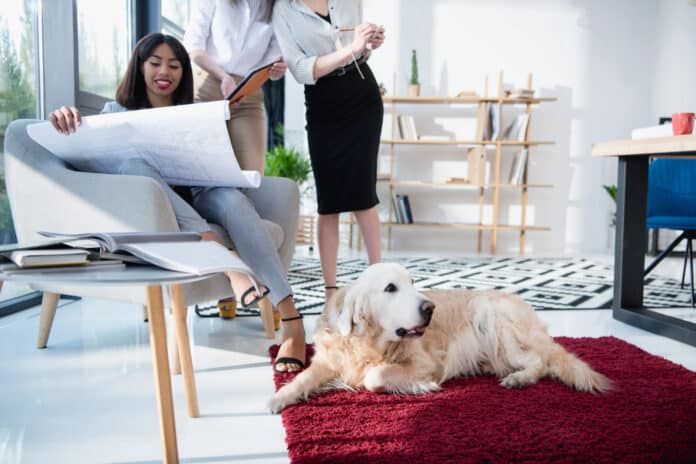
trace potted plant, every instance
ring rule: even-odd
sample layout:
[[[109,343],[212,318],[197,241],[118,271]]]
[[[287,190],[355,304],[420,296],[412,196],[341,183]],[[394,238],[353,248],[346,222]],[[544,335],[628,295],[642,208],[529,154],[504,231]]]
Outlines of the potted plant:
[[[618,190],[616,185],[603,185],[604,189],[611,198],[613,201],[616,209],[616,205],[617,195]],[[614,210],[613,214],[612,212],[612,217],[610,225],[611,227],[615,227],[616,223],[616,211]]]
[[[296,181],[300,186],[308,180],[311,169],[311,165],[307,157],[295,149],[281,145],[278,145],[267,151],[266,157],[265,176],[285,177]]]
[[[610,220],[608,238],[608,247],[611,251],[614,247],[615,234],[616,220],[616,207],[617,195],[618,191],[617,186],[612,184],[613,185],[603,185],[604,189],[613,201],[614,205],[614,211],[610,215]]]
[[[420,95],[420,85],[418,75],[418,68],[416,50],[412,50],[411,65],[411,75],[408,88],[408,96],[412,97],[416,97]]]
[[[299,185],[301,193],[301,197],[308,195],[312,189],[306,184],[309,179],[311,171],[311,164],[308,158],[303,154],[294,148],[278,145],[267,151],[266,158],[265,176],[285,177],[292,179]],[[297,240],[295,244],[302,245],[309,245],[311,252],[314,242],[314,215],[306,215],[300,214],[298,222]]]

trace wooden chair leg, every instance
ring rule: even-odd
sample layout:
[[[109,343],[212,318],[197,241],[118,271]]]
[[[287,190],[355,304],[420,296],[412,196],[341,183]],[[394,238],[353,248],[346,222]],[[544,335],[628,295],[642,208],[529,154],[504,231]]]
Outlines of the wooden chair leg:
[[[142,308],[143,314],[143,320],[144,322],[148,322],[148,312],[147,307],[145,304]]]
[[[3,285],[4,281],[1,281],[0,279],[0,292],[1,292]]]
[[[37,343],[37,349],[45,349],[47,345],[47,341],[49,337],[57,306],[60,296],[60,294],[45,292],[44,291],[42,299],[42,304],[40,316],[39,329]]]
[[[260,313],[262,319],[266,337],[270,339],[275,339],[275,328],[273,312],[273,306],[268,297],[265,297],[258,302]]]
[[[183,292],[181,285],[170,285],[170,291],[176,341],[178,346],[178,356],[181,366],[187,400],[189,416],[193,418],[199,417],[199,410],[195,380],[192,363],[192,359],[189,339],[186,322],[186,307],[184,303]]]
[[[157,398],[163,451],[163,462],[167,464],[179,463],[178,454],[173,399],[171,383],[171,377],[167,355],[166,327],[161,286],[147,286],[147,295],[149,322],[150,342],[153,360],[153,366],[156,385]]]
[[[170,344],[169,348],[170,352],[170,364],[171,370],[173,375],[179,375],[182,373],[181,362],[179,351],[179,342],[177,336],[172,336],[174,337],[170,337]],[[176,328],[176,318],[172,309],[170,312],[171,326]]]

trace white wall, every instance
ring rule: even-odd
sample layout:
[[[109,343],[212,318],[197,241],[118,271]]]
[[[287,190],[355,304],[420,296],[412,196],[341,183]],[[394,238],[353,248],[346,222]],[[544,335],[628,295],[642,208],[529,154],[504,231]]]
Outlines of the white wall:
[[[692,7],[687,0],[660,0],[656,22],[656,29],[658,52],[654,67],[656,78],[653,100],[654,107],[653,114],[656,118],[660,116],[669,116],[675,112],[696,111],[696,54],[693,49],[696,39],[696,1]]]
[[[554,189],[530,190],[529,207],[533,224],[552,227],[552,232],[528,232],[526,252],[555,254],[600,252],[607,249],[609,216],[614,207],[600,186],[616,181],[616,161],[591,158],[591,145],[595,142],[629,137],[632,128],[655,124],[657,114],[671,113],[686,93],[690,101],[678,110],[694,109],[696,62],[692,47],[695,8],[688,6],[686,0],[525,0],[364,0],[365,20],[386,25],[387,41],[369,63],[390,94],[405,94],[411,49],[417,49],[423,95],[454,95],[464,89],[482,93],[485,75],[489,77],[489,93],[496,93],[498,71],[503,69],[505,86],[524,87],[529,72],[534,74],[534,87],[540,95],[558,97],[558,101],[536,107],[532,116],[531,139],[556,141],[555,145],[531,149],[529,182],[554,185]],[[464,172],[464,151],[450,147],[397,147],[397,174],[398,178],[429,180],[443,175]],[[476,232],[431,229],[401,230],[393,231],[394,249],[412,251],[446,251],[450,253],[470,253],[476,250]],[[417,220],[465,220],[476,197],[466,193],[407,189]],[[399,108],[399,112],[413,114],[421,133],[448,133],[464,139],[471,136],[474,108],[423,105]],[[303,89],[289,78],[286,124],[290,137],[300,141],[304,128]],[[499,218],[502,223],[518,219],[519,192],[500,195],[504,202]],[[501,232],[498,243],[499,253],[517,253],[518,233]],[[392,82],[396,72],[396,92]]]

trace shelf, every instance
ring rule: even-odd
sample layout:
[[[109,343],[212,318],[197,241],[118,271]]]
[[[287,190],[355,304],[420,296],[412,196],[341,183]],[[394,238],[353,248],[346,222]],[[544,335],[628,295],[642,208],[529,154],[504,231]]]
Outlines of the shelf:
[[[397,97],[383,96],[383,102],[388,103],[398,103],[431,104],[435,103],[446,104],[475,104],[483,102],[510,104],[537,104],[543,102],[549,102],[558,100],[554,97],[519,98],[477,97],[419,97],[397,96]]]
[[[494,145],[499,144],[505,146],[527,146],[552,145],[556,142],[550,141],[516,141],[512,140],[490,141],[451,140],[414,140],[392,139],[385,139],[380,141],[382,144],[405,145]]]
[[[509,225],[499,224],[495,226],[491,224],[485,224],[481,225],[477,224],[438,223],[416,223],[410,224],[388,223],[384,223],[381,225],[386,226],[402,228],[439,228],[465,230],[485,230],[520,231],[524,230],[533,231],[549,231],[550,227],[531,226]]]
[[[468,189],[475,190],[481,188],[485,189],[498,187],[499,188],[553,188],[553,185],[547,184],[486,184],[482,185],[465,183],[441,182],[408,181],[392,181],[388,179],[378,179],[378,183],[388,184],[394,186],[421,187],[427,188],[436,187],[459,189]]]
[[[419,223],[405,224],[385,222],[381,222],[380,226],[402,228],[437,228],[463,230],[482,230],[517,231],[551,231],[550,227],[538,226],[528,226],[499,224],[495,226],[491,224],[477,224],[455,223]],[[339,223],[346,225],[357,225],[356,221],[347,220],[343,220]]]
[[[389,166],[382,166],[377,182],[381,193],[387,192],[388,215],[382,225],[387,233],[387,247],[391,248],[393,229],[423,230],[425,236],[432,236],[436,230],[475,231],[478,253],[482,252],[484,236],[489,236],[491,253],[495,255],[499,233],[519,234],[519,254],[524,255],[527,231],[551,231],[549,226],[499,224],[506,205],[512,201],[519,205],[519,215],[504,219],[526,225],[530,216],[528,205],[530,197],[540,196],[540,189],[553,189],[551,184],[510,184],[508,180],[527,181],[532,164],[529,160],[536,147],[556,144],[546,140],[529,140],[529,126],[532,113],[540,110],[541,103],[558,101],[555,97],[534,96],[527,98],[505,96],[503,72],[498,73],[497,96],[490,95],[487,76],[480,95],[462,92],[461,97],[447,96],[382,96],[386,115],[391,117],[391,127],[386,127],[380,155],[388,158]],[[418,139],[412,116],[403,114],[418,109],[412,105],[446,105],[427,108],[428,112],[444,112],[450,117],[472,119],[468,113],[473,109],[477,129],[470,133],[451,132],[436,134],[424,134],[423,139]],[[416,172],[407,179],[398,178],[398,165],[403,162],[416,161],[407,155],[418,156],[418,160],[442,158],[437,147],[452,147],[441,154],[449,160],[454,152],[464,155],[457,158],[466,162],[468,175],[473,182],[468,183],[466,178],[453,167],[434,180],[425,172]],[[399,218],[411,217],[405,198],[421,197],[420,206],[432,210],[431,205],[441,203],[445,197],[455,207],[467,210],[468,214],[457,222],[450,222],[438,216],[429,218],[434,221],[406,224],[398,223]],[[514,90],[532,91],[526,95],[535,95],[530,73],[525,86]],[[511,125],[506,121],[504,105],[517,113]],[[341,224],[351,224],[349,246],[353,247],[355,217]],[[505,127],[512,127],[516,136],[502,140]],[[496,115],[499,131],[490,131],[491,115]],[[410,139],[397,138],[401,127],[410,135]],[[405,145],[430,148],[404,149]],[[516,177],[509,177],[507,163]],[[500,138],[496,140],[480,140],[484,137]],[[399,115],[410,117],[403,120]],[[399,157],[400,152],[407,156]]]

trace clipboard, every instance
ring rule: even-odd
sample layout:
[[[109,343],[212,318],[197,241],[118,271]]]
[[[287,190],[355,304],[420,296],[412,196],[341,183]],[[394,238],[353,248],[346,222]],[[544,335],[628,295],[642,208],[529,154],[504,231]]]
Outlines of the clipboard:
[[[270,77],[270,70],[272,66],[281,60],[277,60],[252,70],[243,78],[226,98],[230,103],[234,103],[245,97],[250,96],[256,92]]]

